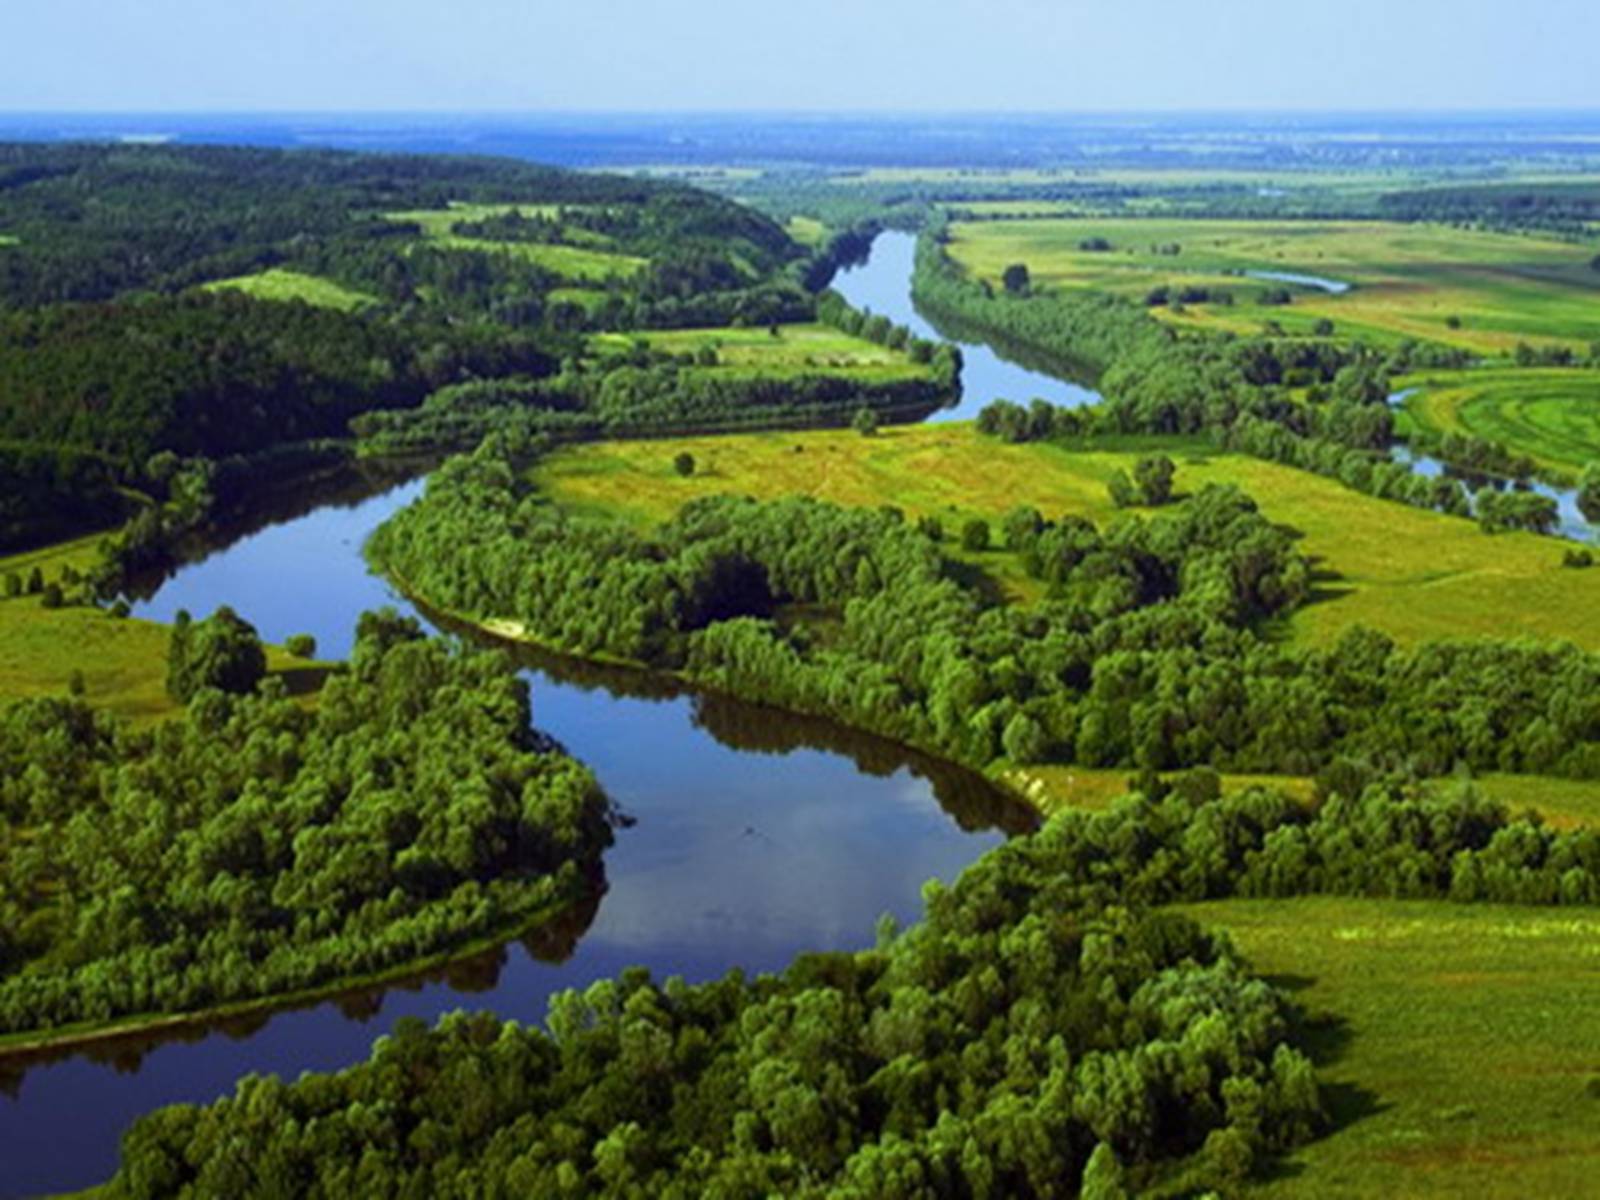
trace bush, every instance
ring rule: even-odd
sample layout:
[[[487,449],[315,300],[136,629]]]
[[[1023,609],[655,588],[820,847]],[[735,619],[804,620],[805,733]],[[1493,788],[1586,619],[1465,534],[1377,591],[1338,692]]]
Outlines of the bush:
[[[871,436],[877,433],[879,425],[878,417],[875,411],[868,407],[861,407],[855,413],[852,419],[852,428],[864,436]]]
[[[4,593],[7,598],[14,598],[19,596],[23,589],[23,579],[15,570],[6,574],[4,580]]]
[[[681,477],[689,477],[693,475],[696,469],[696,461],[691,453],[684,451],[678,453],[673,460],[673,470]]]
[[[966,550],[977,552],[987,550],[990,544],[990,528],[987,521],[980,518],[972,518],[963,524],[961,537],[962,545]]]
[[[52,582],[43,588],[41,599],[42,606],[47,609],[56,609],[62,607],[64,602],[64,596],[60,584]]]
[[[303,659],[311,659],[316,656],[316,639],[310,634],[301,633],[289,636],[284,643],[285,650],[292,656]]]
[[[266,672],[265,652],[255,629],[227,606],[222,606],[209,619],[194,623],[186,613],[180,612],[174,624],[169,643],[167,689],[170,695],[181,703],[186,703],[203,688],[215,688],[227,693],[242,694],[252,692]]]

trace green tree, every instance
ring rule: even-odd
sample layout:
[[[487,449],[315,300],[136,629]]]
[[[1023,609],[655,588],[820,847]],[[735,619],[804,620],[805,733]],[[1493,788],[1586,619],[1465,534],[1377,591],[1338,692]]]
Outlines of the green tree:
[[[1039,762],[1045,757],[1046,741],[1044,730],[1034,718],[1025,713],[1016,713],[1007,724],[1002,735],[1002,743],[1007,757],[1016,763],[1025,764]]]
[[[1133,480],[1144,504],[1152,506],[1164,505],[1171,499],[1175,474],[1175,463],[1165,454],[1143,457],[1136,462],[1133,473]]]
[[[1107,493],[1115,507],[1125,508],[1134,506],[1138,500],[1138,492],[1125,470],[1117,469],[1107,481]]]
[[[1005,268],[1002,275],[1002,283],[1007,293],[1014,295],[1026,295],[1031,288],[1031,279],[1029,270],[1025,263],[1012,263]]]
[[[62,607],[64,600],[63,590],[59,583],[52,581],[44,587],[41,597],[41,605],[47,609],[56,609]]]
[[[15,571],[8,571],[4,579],[4,593],[7,598],[15,598],[22,594],[23,582],[21,575]]]
[[[36,565],[32,568],[27,577],[26,592],[31,595],[38,594],[44,590],[44,578],[40,567]]]
[[[872,408],[864,406],[857,409],[852,419],[852,428],[864,436],[873,436],[878,432],[879,422],[877,414]]]
[[[167,689],[174,699],[186,704],[199,690],[209,687],[236,694],[252,692],[265,673],[266,663],[264,650],[255,629],[227,606],[222,606],[207,620],[193,623],[181,612],[169,638]]]
[[[681,451],[673,458],[673,468],[677,475],[687,478],[693,475],[696,469],[696,461],[692,453],[685,451]]]
[[[972,518],[963,523],[961,534],[961,543],[966,550],[976,552],[987,550],[990,544],[990,528],[988,522],[980,518]]]
[[[1582,473],[1576,499],[1577,506],[1587,521],[1600,525],[1600,461],[1590,461]]]
[[[1104,1142],[1098,1142],[1084,1170],[1080,1193],[1080,1200],[1127,1200],[1128,1192],[1123,1169],[1112,1147]]]
[[[289,654],[302,659],[311,659],[315,657],[317,645],[315,637],[309,634],[301,633],[288,636],[284,643],[284,648]]]

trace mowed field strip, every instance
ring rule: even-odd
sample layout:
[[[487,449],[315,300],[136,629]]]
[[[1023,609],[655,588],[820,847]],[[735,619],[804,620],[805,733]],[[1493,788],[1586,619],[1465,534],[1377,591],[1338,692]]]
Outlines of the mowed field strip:
[[[632,277],[649,265],[645,258],[606,251],[610,239],[587,230],[569,230],[570,237],[586,244],[573,245],[497,240],[467,236],[453,232],[456,224],[474,222],[516,211],[525,216],[557,216],[561,206],[547,205],[457,203],[448,208],[393,212],[384,214],[390,220],[420,225],[425,241],[440,248],[512,255],[547,269],[567,279],[580,283]]]
[[[327,279],[282,268],[272,268],[258,273],[213,281],[202,286],[207,291],[238,291],[258,299],[276,301],[301,301],[315,306],[343,311],[353,311],[377,302],[376,297],[349,288]]]

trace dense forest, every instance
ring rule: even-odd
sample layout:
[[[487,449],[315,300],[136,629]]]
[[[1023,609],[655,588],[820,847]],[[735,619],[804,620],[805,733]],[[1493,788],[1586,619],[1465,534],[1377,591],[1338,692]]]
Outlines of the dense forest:
[[[489,446],[436,472],[424,497],[380,528],[369,549],[377,563],[425,600],[468,617],[517,621],[532,639],[576,654],[614,657],[680,671],[706,684],[802,711],[841,715],[854,724],[981,768],[998,759],[1167,768],[1186,766],[1306,774],[1343,754],[1443,773],[1460,761],[1476,768],[1600,776],[1600,659],[1567,645],[1463,641],[1400,648],[1381,634],[1355,628],[1330,650],[1291,650],[1268,636],[1261,621],[1292,610],[1308,596],[1310,571],[1288,534],[1269,523],[1237,488],[1206,487],[1179,510],[1128,516],[1103,530],[1074,515],[1051,521],[1030,508],[1005,514],[1004,543],[1050,589],[1046,600],[1027,609],[994,603],[952,569],[940,550],[941,529],[885,511],[847,509],[803,499],[758,502],[724,497],[697,501],[647,535],[615,519],[562,512]],[[833,619],[815,627],[786,615],[793,606],[822,606]]]
[[[440,388],[472,380],[546,377],[580,350],[582,330],[810,320],[815,306],[803,283],[817,268],[775,223],[740,204],[675,184],[568,172],[502,160],[204,147],[0,145],[0,453],[10,482],[0,513],[0,550],[130,517],[160,485],[146,468],[154,453],[213,459],[253,455],[316,439],[348,439],[351,418],[377,410],[409,410]],[[347,311],[288,295],[200,291],[200,285],[245,281],[280,268],[367,300]],[[577,238],[603,262],[641,263],[643,269],[580,279],[520,252],[541,229],[552,244]],[[432,216],[454,204],[468,214],[434,238]],[[721,397],[675,405],[684,412],[741,402]],[[804,397],[778,407],[804,408],[819,401]],[[641,425],[668,418],[642,413]]]
[[[1325,798],[1315,809],[1264,788],[1222,798],[1215,773],[1153,778],[1103,815],[1072,811],[980,858],[953,886],[927,885],[925,920],[859,954],[805,955],[779,976],[688,985],[635,972],[552,998],[545,1030],[457,1014],[433,1029],[403,1020],[362,1066],[290,1082],[252,1077],[214,1105],[172,1107],[143,1119],[126,1138],[116,1194],[147,1196],[255,1193],[472,1196],[503,1191],[548,1194],[909,1197],[1126,1196],[1159,1181],[1164,1195],[1233,1188],[1263,1160],[1320,1129],[1322,1104],[1311,1066],[1293,1046],[1286,1002],[1189,920],[1151,907],[1180,900],[1321,894],[1587,905],[1600,896],[1600,838],[1589,832],[1558,834],[1508,814],[1467,787],[1425,798],[1392,781],[1362,785],[1348,766],[1329,773]]]
[[[416,622],[387,613],[363,615],[351,661],[324,684],[313,711],[286,694],[282,679],[261,676],[261,650],[249,627],[227,613],[176,628],[169,688],[188,700],[185,713],[150,730],[136,730],[74,698],[17,700],[0,712],[0,1032],[20,1034],[135,1015],[184,1012],[282,994],[404,966],[489,936],[503,936],[594,886],[610,835],[609,806],[586,769],[532,732],[527,691],[500,656],[424,639]]]
[[[903,355],[902,369],[880,378],[816,365],[771,372],[719,365],[715,349],[678,354],[653,348],[641,338],[625,351],[594,351],[564,360],[558,376],[475,380],[438,389],[415,409],[374,411],[351,422],[364,455],[470,450],[492,433],[508,444],[523,445],[536,438],[571,439],[845,425],[865,408],[875,421],[918,420],[959,397],[961,360],[958,348],[913,337],[908,329],[854,310],[834,293],[826,292],[815,302],[819,321]]]
[[[928,884],[926,919],[861,954],[805,955],[780,975],[750,980],[737,973],[707,984],[660,983],[641,970],[552,998],[547,1031],[461,1014],[433,1029],[403,1021],[362,1066],[289,1084],[254,1077],[214,1106],[170,1108],[145,1119],[128,1134],[116,1190],[132,1197],[274,1191],[300,1195],[604,1194],[622,1196],[1058,1196],[1126,1196],[1124,1185],[1176,1170],[1191,1188],[1231,1185],[1263,1158],[1308,1136],[1322,1119],[1311,1065],[1292,1047],[1285,1001],[1190,920],[1123,903],[1122,880],[1078,865],[1140,839],[1076,818],[985,856],[951,887]]]

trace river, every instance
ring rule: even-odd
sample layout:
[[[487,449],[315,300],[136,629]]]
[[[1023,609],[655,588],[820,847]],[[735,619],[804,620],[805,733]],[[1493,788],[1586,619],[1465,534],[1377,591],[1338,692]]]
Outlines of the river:
[[[858,948],[871,944],[880,914],[916,919],[924,880],[953,877],[982,852],[1030,824],[1032,816],[968,773],[841,727],[671,687],[654,678],[523,653],[536,723],[591,767],[620,809],[634,820],[605,855],[608,889],[596,908],[432,978],[158,1040],[131,1038],[53,1057],[0,1060],[0,1139],[5,1165],[0,1187],[10,1197],[82,1189],[113,1173],[119,1135],[138,1116],[166,1103],[210,1101],[252,1071],[292,1078],[303,1071],[335,1069],[366,1058],[373,1040],[405,1014],[430,1020],[457,1008],[486,1009],[527,1023],[542,1020],[549,995],[643,964],[659,975],[704,981],[737,966],[752,972],[777,970],[802,951]],[[272,641],[310,632],[325,658],[347,654],[357,614],[383,604],[416,611],[364,565],[360,547],[376,525],[417,496],[424,483],[357,479],[353,485],[233,535],[207,555],[178,569],[135,609],[136,615],[164,621],[183,608],[199,617],[229,603]],[[913,311],[908,292],[914,238],[885,233],[868,261],[841,274],[835,285],[849,299],[932,337],[939,334]],[[994,396],[1075,404],[1094,399],[1091,392],[1007,362],[983,346],[964,346],[968,403],[942,411],[936,419],[964,418]]]

